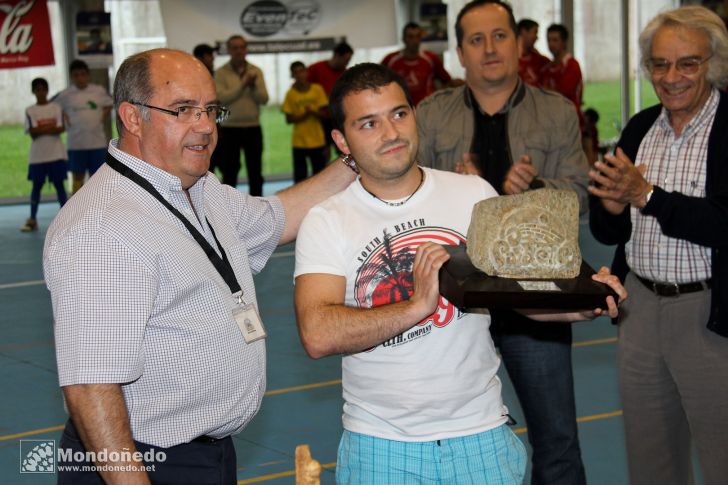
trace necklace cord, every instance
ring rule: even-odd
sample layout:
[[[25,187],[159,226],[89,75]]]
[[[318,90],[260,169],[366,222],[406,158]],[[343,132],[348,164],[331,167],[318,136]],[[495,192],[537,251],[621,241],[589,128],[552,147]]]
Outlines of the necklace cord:
[[[382,199],[370,191],[362,184],[362,188],[374,198],[387,205],[391,207],[398,207],[403,205],[407,203],[420,189],[424,182],[424,170],[418,166],[418,170],[420,171],[420,181],[418,185],[414,191],[407,197],[403,200],[397,202],[393,202]]]

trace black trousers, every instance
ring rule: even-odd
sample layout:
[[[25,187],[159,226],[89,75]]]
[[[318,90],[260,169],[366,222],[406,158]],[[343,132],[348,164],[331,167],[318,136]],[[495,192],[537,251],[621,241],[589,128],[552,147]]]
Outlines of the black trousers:
[[[294,183],[300,182],[308,177],[308,172],[307,159],[310,160],[312,171],[312,175],[319,173],[325,167],[327,160],[325,151],[328,147],[324,146],[322,147],[309,149],[305,148],[292,148],[293,162],[293,173]]]
[[[244,153],[250,195],[261,196],[264,181],[262,172],[263,134],[260,126],[243,128],[237,127],[218,127],[219,138],[217,147],[212,157],[210,170],[214,172],[214,168],[219,168],[222,175],[222,182],[233,187],[237,185],[238,173],[241,167],[240,156],[241,148]]]
[[[231,437],[213,441],[201,439],[168,448],[162,448],[135,441],[137,451],[148,456],[155,455],[154,461],[144,461],[151,481],[154,485],[233,485],[237,483],[235,450]],[[94,470],[89,469],[95,464],[78,460],[66,461],[57,463],[58,485],[100,485],[104,483],[100,475]],[[59,446],[60,451],[68,454],[69,449],[72,456],[86,451],[70,419],[66,424]],[[160,460],[162,452],[165,460]]]

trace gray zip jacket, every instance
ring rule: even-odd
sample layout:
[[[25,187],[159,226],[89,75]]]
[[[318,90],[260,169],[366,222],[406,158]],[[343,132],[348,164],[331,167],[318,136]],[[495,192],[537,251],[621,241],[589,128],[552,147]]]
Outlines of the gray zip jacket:
[[[573,104],[561,95],[519,82],[513,94],[501,111],[507,113],[508,154],[511,164],[524,155],[529,155],[538,172],[538,177],[545,187],[574,190],[578,196],[581,214],[587,211],[588,162],[582,147],[578,120]],[[474,109],[477,105],[468,87],[464,86],[437,91],[418,105],[416,115],[419,138],[418,156],[420,165],[453,172],[456,162],[463,160],[463,153],[472,152],[474,131]]]

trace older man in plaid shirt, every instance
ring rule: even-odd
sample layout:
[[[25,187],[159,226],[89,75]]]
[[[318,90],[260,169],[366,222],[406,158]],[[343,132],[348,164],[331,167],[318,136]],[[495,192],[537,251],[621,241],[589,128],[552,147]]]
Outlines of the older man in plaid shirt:
[[[728,128],[728,96],[720,91],[728,82],[728,34],[721,18],[703,7],[684,7],[657,15],[639,36],[642,59],[661,104],[635,114],[623,131],[616,154],[596,163],[590,175],[596,185],[589,189],[594,196],[591,201],[591,228],[598,240],[608,244],[619,244],[613,267],[618,276],[628,273],[625,284],[632,298],[623,308],[620,324],[618,360],[631,484],[692,484],[691,443],[695,445],[705,484],[724,484],[728,475],[728,313],[725,308],[728,301],[728,261],[725,254],[728,244],[728,147],[725,138]]]

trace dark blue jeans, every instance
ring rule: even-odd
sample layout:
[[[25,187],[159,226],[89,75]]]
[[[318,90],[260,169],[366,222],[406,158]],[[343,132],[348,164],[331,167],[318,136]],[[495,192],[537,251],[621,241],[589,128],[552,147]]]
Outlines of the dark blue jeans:
[[[143,454],[147,452],[157,453],[162,450],[166,456],[163,462],[153,462],[154,470],[148,472],[152,485],[233,485],[237,483],[236,456],[232,439],[228,437],[214,442],[201,442],[195,441],[168,448],[155,447],[135,441],[136,449]],[[73,463],[58,463],[58,485],[104,485],[101,476],[95,471],[73,471],[69,469],[63,470],[59,467],[67,465],[83,467],[94,464],[75,460]],[[59,446],[61,449],[72,450],[72,454],[86,451],[70,419],[66,424]],[[145,461],[144,465],[153,465]]]
[[[513,384],[525,416],[529,442],[533,450],[532,461],[532,485],[566,485],[586,484],[585,472],[581,458],[577,428],[571,355],[572,333],[570,324],[535,322],[512,312],[493,313],[492,333],[495,343],[499,348],[504,365]]]

